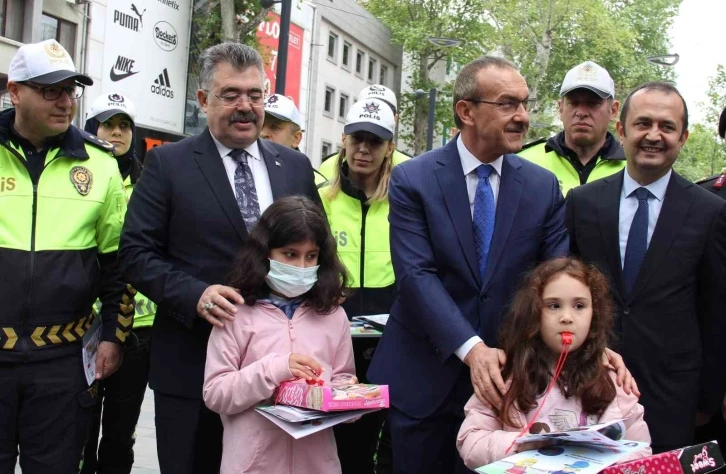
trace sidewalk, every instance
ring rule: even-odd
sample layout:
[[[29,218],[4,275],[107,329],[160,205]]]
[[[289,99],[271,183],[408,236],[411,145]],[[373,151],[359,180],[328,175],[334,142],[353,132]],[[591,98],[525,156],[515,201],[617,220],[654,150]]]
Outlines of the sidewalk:
[[[154,414],[153,392],[147,388],[136,432],[137,440],[134,448],[135,458],[134,466],[131,472],[133,474],[160,474],[156,449],[155,433]],[[22,472],[17,465],[14,474],[21,474]]]

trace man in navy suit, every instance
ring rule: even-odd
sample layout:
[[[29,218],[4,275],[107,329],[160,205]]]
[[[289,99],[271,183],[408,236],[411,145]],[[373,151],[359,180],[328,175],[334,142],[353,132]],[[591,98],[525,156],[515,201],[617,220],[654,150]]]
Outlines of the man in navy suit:
[[[505,356],[496,346],[499,326],[522,274],[543,260],[568,254],[569,244],[565,223],[565,207],[556,177],[550,172],[511,153],[520,150],[529,125],[526,107],[529,92],[524,79],[512,64],[502,58],[484,57],[465,65],[455,81],[453,102],[455,122],[461,133],[445,146],[393,168],[389,191],[392,259],[399,293],[368,373],[371,381],[390,385],[391,407],[389,418],[394,452],[393,460],[395,473],[438,474],[468,472],[456,450],[456,436],[464,416],[463,406],[474,391],[483,402],[497,404],[505,388],[499,371]]]
[[[220,417],[206,408],[202,399],[202,388],[208,338],[213,325],[220,326],[234,318],[235,305],[244,302],[237,291],[224,284],[234,264],[237,253],[261,214],[274,200],[287,195],[302,194],[320,203],[309,159],[302,154],[281,145],[258,139],[264,120],[264,72],[261,57],[251,48],[234,42],[211,46],[199,57],[200,85],[197,96],[210,126],[199,135],[151,150],[146,156],[144,170],[131,198],[119,250],[124,275],[130,283],[159,305],[153,328],[150,358],[150,385],[155,395],[155,417],[159,463],[163,474],[206,474],[219,472],[222,442],[222,427]]]

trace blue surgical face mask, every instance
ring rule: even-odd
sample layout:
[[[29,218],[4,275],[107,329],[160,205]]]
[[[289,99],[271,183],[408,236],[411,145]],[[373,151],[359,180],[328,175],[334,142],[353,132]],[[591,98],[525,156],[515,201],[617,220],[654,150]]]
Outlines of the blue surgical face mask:
[[[265,282],[273,290],[288,298],[295,298],[308,292],[318,280],[317,272],[320,266],[309,267],[305,268],[289,265],[269,258],[270,266],[270,270],[265,278]]]

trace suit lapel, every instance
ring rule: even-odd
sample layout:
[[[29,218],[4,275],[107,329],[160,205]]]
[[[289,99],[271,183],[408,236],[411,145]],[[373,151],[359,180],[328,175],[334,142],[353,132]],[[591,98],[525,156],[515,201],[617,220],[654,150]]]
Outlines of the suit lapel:
[[[482,289],[486,287],[493,274],[497,264],[504,250],[518,207],[523,188],[522,176],[520,174],[521,163],[515,155],[504,155],[497,202],[495,225]]]
[[[624,172],[622,171],[604,179],[604,182],[599,191],[597,210],[600,229],[603,241],[604,252],[606,257],[615,288],[622,301],[624,293],[622,278],[622,268],[620,251],[619,218],[620,197],[621,195]]]
[[[665,261],[665,257],[670,247],[677,236],[687,216],[693,197],[687,190],[692,184],[682,178],[673,171],[666,190],[662,207],[641,269],[635,282],[633,290],[629,300],[634,300],[655,274],[659,266]]]
[[[474,278],[480,287],[481,281],[478,268],[478,259],[474,239],[470,206],[465,177],[458,152],[456,147],[457,139],[452,139],[442,150],[441,155],[438,159],[435,174],[447,209],[466,260]]]
[[[267,169],[273,198],[273,201],[285,196],[286,189],[284,163],[280,156],[279,152],[265,140],[258,139],[258,145]]]
[[[243,220],[221,157],[208,129],[198,137],[193,149],[194,157],[201,171],[229,220],[242,240],[246,239],[247,233]]]

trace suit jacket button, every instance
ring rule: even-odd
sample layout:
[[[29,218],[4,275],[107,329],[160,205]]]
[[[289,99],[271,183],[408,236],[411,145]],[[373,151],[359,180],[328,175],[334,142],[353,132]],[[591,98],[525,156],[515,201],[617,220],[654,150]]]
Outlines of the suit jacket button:
[[[624,307],[623,314],[627,316],[628,315],[630,314],[630,309],[626,307],[625,309]]]
[[[480,301],[483,302],[487,301],[488,299],[488,295],[484,294],[482,295],[480,295]]]

